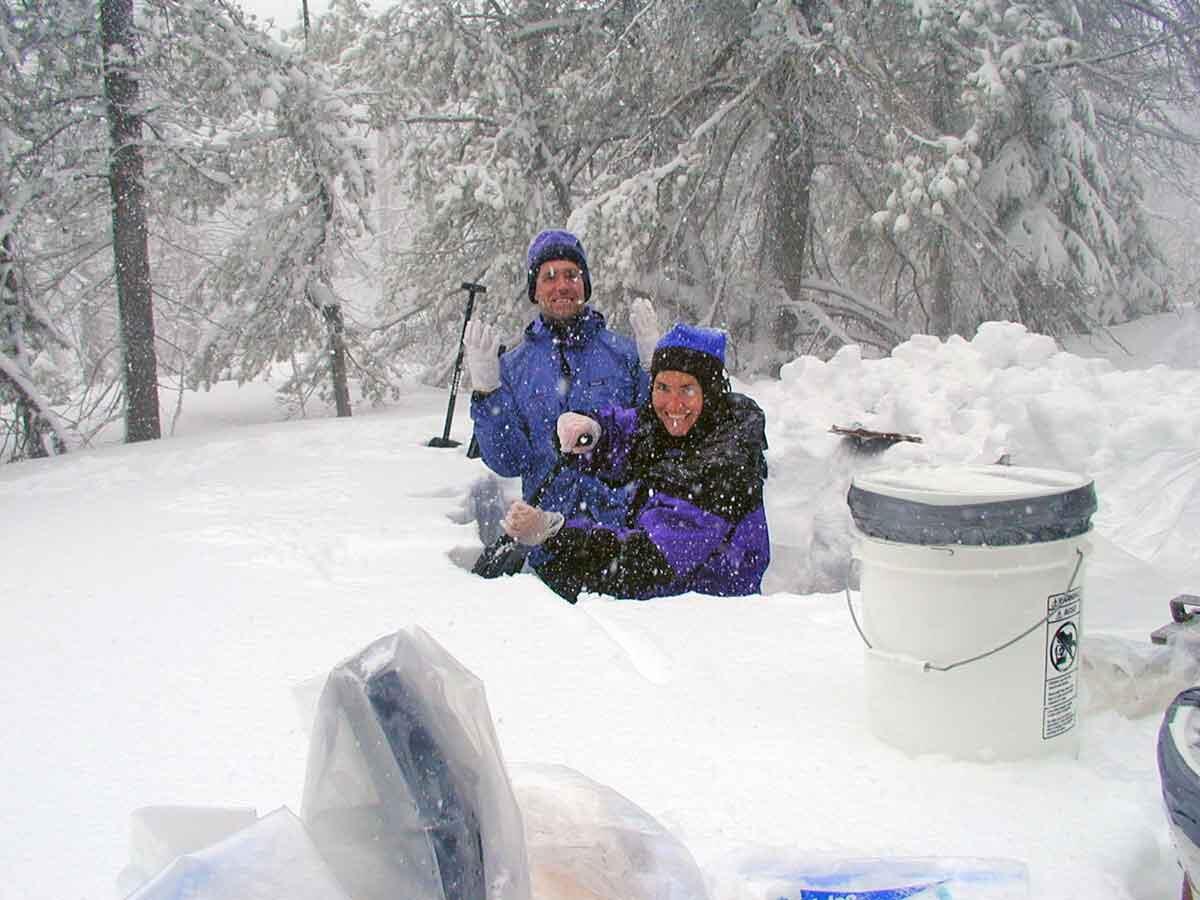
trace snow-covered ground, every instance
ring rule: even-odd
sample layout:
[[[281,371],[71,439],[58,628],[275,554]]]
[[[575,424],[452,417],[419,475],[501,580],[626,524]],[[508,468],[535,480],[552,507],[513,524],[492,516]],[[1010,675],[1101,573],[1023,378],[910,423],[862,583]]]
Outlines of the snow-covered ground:
[[[425,446],[442,429],[446,393],[418,388],[384,410],[359,409],[354,418],[283,421],[266,384],[187,397],[174,438],[0,467],[0,502],[6,512],[4,600],[0,608],[4,780],[0,793],[0,899],[112,898],[127,855],[129,815],[139,806],[170,803],[299,808],[312,707],[325,672],[378,636],[418,624],[483,680],[506,760],[565,764],[616,790],[656,817],[691,849],[719,900],[741,897],[737,867],[747,859],[942,856],[1005,857],[1028,863],[1034,900],[1177,896],[1179,877],[1160,799],[1154,740],[1164,707],[1193,675],[1182,665],[1156,669],[1147,633],[1167,620],[1167,599],[1200,586],[1200,370],[1200,314],[1190,309],[1116,331],[1130,355],[1096,343],[1073,348],[1114,362],[1071,355],[1014,325],[988,324],[972,341],[914,338],[883,361],[864,361],[849,350],[828,363],[798,359],[776,381],[737,385],[765,407],[771,448],[767,499],[776,556],[765,596],[733,599],[691,595],[640,603],[590,596],[569,607],[529,575],[484,582],[463,568],[479,545],[463,501],[468,485],[485,471],[462,452]],[[1085,588],[1080,753],[1019,762],[963,762],[939,754],[912,758],[872,736],[865,708],[864,652],[841,593],[852,543],[845,494],[851,476],[871,466],[992,462],[1004,455],[1015,465],[1064,469],[1094,477],[1100,504]],[[855,454],[827,429],[852,422],[924,436],[873,458]],[[461,402],[453,434],[465,442],[470,430]]]

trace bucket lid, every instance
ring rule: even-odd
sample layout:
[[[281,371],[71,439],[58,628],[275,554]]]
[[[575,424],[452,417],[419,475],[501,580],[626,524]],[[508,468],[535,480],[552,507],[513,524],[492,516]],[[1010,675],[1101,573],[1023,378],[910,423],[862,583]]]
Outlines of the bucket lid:
[[[1097,504],[1093,481],[1072,472],[998,465],[925,466],[875,470],[854,477],[847,499],[857,528],[866,535],[896,542],[923,545],[960,544],[986,546],[1011,546],[1065,539],[1086,533]]]

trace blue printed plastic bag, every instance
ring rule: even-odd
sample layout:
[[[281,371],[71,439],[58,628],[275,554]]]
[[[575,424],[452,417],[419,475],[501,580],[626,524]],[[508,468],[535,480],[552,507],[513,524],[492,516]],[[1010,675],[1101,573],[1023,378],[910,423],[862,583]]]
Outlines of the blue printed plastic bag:
[[[720,880],[735,879],[737,900],[911,900],[1028,900],[1028,870],[1024,863],[1011,859],[960,857],[917,857],[829,859],[784,852],[755,851],[741,857]]]

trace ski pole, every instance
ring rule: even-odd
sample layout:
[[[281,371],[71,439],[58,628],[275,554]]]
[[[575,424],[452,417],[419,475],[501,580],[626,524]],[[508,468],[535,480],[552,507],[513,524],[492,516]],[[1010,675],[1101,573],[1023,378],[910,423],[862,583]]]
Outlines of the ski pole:
[[[477,293],[486,293],[486,287],[481,284],[464,281],[460,287],[468,292],[468,296],[461,335],[450,388],[449,398],[443,433],[440,437],[436,436],[430,439],[427,446],[443,448],[460,446],[460,441],[451,440],[449,436],[454,412],[456,397],[460,379],[465,350],[465,333],[472,314]]]

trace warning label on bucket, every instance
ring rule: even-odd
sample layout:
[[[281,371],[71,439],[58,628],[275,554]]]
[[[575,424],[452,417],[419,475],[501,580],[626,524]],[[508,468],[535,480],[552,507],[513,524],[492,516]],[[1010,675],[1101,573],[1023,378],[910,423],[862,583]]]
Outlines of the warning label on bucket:
[[[1076,722],[1075,701],[1077,693],[1077,666],[1079,623],[1082,601],[1082,589],[1076,588],[1066,592],[1048,596],[1045,666],[1045,680],[1043,722],[1043,739],[1050,739],[1069,731]]]

